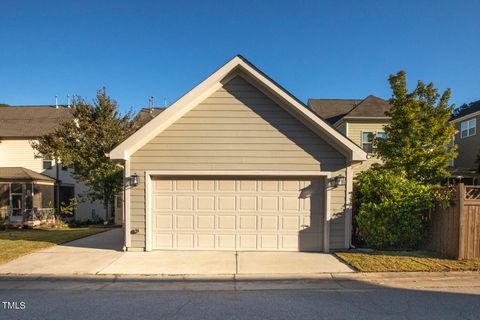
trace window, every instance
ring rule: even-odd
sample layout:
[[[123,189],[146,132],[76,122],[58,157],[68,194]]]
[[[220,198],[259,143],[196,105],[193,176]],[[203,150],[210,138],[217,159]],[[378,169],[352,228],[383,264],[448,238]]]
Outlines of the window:
[[[48,158],[44,157],[46,158],[43,158],[43,169],[51,169],[52,167],[52,160]]]
[[[461,125],[461,138],[464,138],[475,135],[476,133],[476,118],[462,122]]]
[[[385,140],[387,137],[386,133],[382,131],[378,131],[376,134],[376,138],[379,139]]]
[[[373,132],[362,132],[362,148],[365,152],[370,153],[374,152],[373,151],[373,140],[374,136]]]

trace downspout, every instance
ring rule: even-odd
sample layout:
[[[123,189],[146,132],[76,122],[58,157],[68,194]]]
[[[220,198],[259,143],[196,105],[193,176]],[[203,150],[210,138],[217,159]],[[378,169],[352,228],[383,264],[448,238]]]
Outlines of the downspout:
[[[60,215],[60,201],[59,197],[61,180],[59,178],[59,166],[57,158],[55,161],[56,173],[56,185],[57,183],[56,193],[55,198],[56,196],[57,210],[57,215]]]

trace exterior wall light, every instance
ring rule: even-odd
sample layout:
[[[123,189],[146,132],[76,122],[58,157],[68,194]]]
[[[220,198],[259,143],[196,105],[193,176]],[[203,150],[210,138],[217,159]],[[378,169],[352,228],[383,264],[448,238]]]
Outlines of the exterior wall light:
[[[127,187],[134,187],[138,185],[139,183],[139,177],[135,172],[133,175],[129,177],[125,177],[124,180],[124,186]]]
[[[330,187],[334,187],[345,186],[346,184],[346,180],[345,176],[341,175],[339,175],[337,176],[329,179],[329,185]]]
[[[335,187],[341,186],[345,186],[346,184],[346,177],[342,175],[341,175],[334,177],[334,183]]]

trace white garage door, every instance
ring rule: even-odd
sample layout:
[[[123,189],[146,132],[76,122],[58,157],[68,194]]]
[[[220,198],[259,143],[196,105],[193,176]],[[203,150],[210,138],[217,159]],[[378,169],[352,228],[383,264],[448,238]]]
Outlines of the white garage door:
[[[256,250],[279,251],[322,251],[323,191],[323,180],[265,180],[179,179],[169,180],[152,177],[152,241],[154,249],[209,250]]]

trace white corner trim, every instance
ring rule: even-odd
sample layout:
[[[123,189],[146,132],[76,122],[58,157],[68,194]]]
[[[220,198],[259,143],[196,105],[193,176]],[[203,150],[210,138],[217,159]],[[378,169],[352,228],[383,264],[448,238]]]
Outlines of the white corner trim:
[[[324,199],[325,203],[324,208],[323,234],[323,251],[327,254],[330,250],[330,221],[331,213],[330,215],[331,201],[331,189],[328,185],[328,180],[331,176],[327,176],[327,177],[324,181]]]
[[[130,188],[125,188],[124,195],[124,215],[125,221],[124,219],[125,237],[125,244],[127,248],[131,248],[131,221],[130,216],[131,218],[130,207]],[[130,161],[129,159],[125,161],[124,172],[124,177],[129,177],[130,175]]]
[[[366,160],[367,154],[352,141],[339,132],[313,113],[310,109],[306,107],[260,72],[242,57],[236,56],[223,66],[178,100],[168,108],[132,135],[110,152],[110,159],[126,159],[145,144],[171,125],[182,116],[196,106],[222,86],[221,81],[231,72],[235,69],[239,68],[254,78],[271,91],[294,107],[297,112],[328,135],[351,151],[353,160]]]
[[[150,252],[148,251],[152,251],[152,210],[151,201],[152,203],[151,194],[151,189],[152,191],[151,182],[151,176],[149,172],[145,172],[145,209],[146,213],[145,232],[145,251]]]

